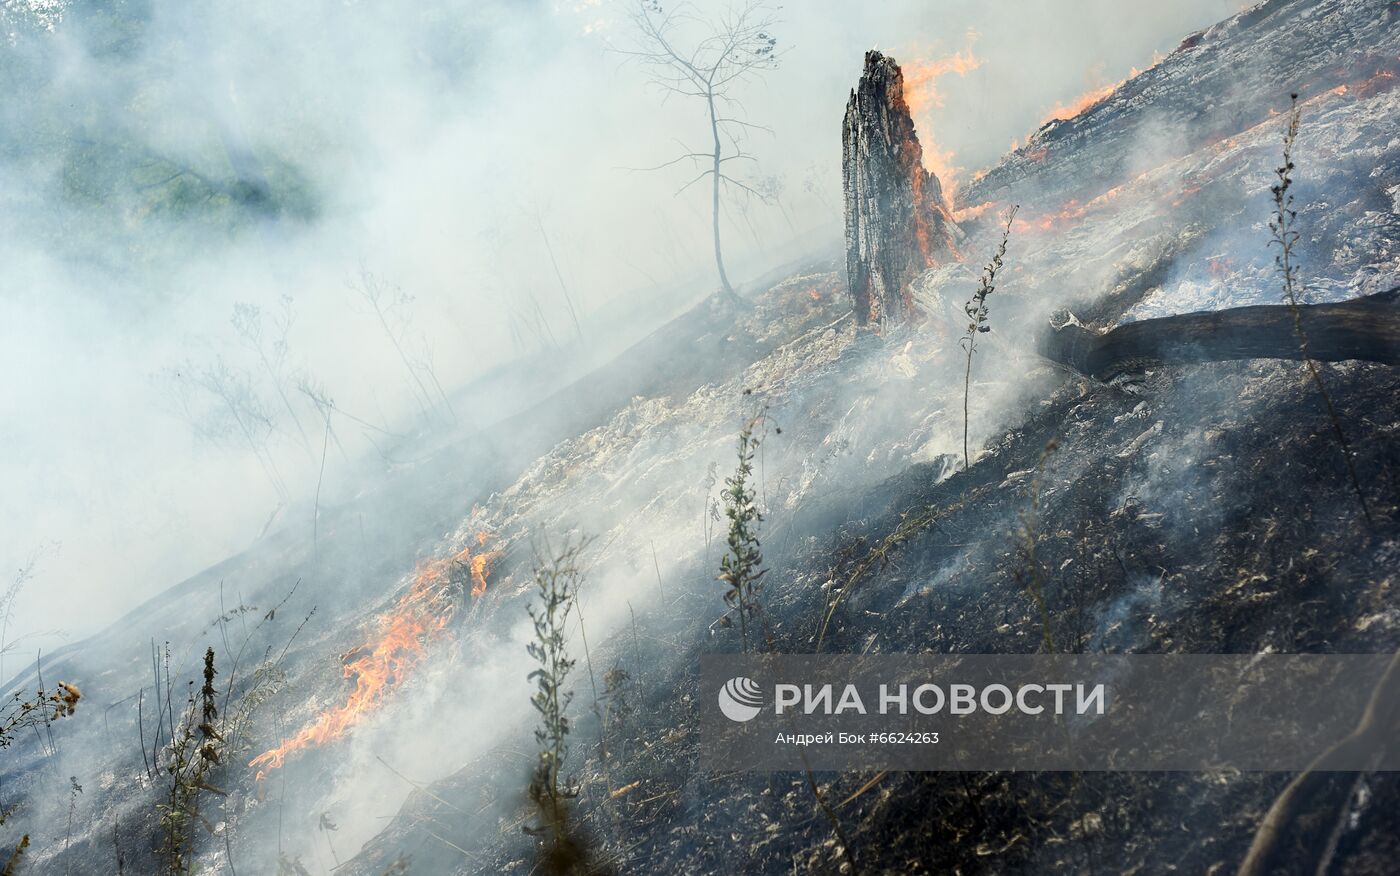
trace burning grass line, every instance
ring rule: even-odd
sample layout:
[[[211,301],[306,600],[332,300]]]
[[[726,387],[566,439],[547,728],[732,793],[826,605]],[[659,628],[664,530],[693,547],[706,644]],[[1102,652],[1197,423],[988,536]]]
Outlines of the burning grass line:
[[[460,592],[469,585],[472,598],[484,594],[490,570],[501,552],[494,550],[472,550],[489,544],[491,535],[479,532],[476,543],[447,558],[431,560],[420,565],[413,583],[391,610],[376,618],[376,635],[343,657],[342,675],[355,685],[342,705],[322,711],[294,735],[248,762],[257,771],[258,780],[271,770],[281,767],[291,753],[335,740],[383,705],[388,693],[406,680],[415,670],[431,643],[444,636],[465,595]]]

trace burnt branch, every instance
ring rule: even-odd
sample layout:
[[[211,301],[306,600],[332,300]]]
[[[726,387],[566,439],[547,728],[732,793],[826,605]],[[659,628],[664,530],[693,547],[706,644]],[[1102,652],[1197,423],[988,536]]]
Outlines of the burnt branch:
[[[1353,731],[1318,757],[1312,764],[1285,787],[1260,822],[1250,848],[1238,872],[1238,876],[1262,876],[1301,863],[1308,863],[1307,872],[1323,872],[1326,868],[1325,833],[1336,821],[1353,791],[1357,774],[1337,771],[1337,765],[1355,759],[1357,752],[1385,750],[1400,728],[1400,654],[1398,651],[1374,689],[1362,717]]]

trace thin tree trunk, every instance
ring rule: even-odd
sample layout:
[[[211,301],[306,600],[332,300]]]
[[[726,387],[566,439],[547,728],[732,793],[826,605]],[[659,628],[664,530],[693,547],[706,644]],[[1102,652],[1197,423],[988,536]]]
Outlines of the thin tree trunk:
[[[570,293],[556,259],[555,254],[540,217],[536,215],[536,221],[554,272],[561,289],[578,337],[582,342],[583,334],[579,318]]]
[[[304,447],[309,455],[313,452],[307,435],[284,389],[279,375],[271,364],[259,341],[259,357],[288,413],[299,433]]]
[[[325,419],[325,431],[323,437],[323,446],[313,508],[313,557],[319,557],[318,541],[319,525],[319,500],[324,473],[326,454],[331,433],[330,422],[330,415],[328,410]]]
[[[727,275],[722,256],[721,233],[720,195],[721,185],[722,148],[713,91],[710,91],[707,95],[713,142],[712,187],[712,228],[716,266],[725,296],[736,303],[740,300]]]
[[[384,332],[399,356],[411,380],[419,392],[415,397],[418,401],[425,415],[431,415],[436,406],[431,395],[422,381],[394,331],[390,327],[377,301],[372,301],[377,318]]]
[[[965,375],[964,410],[964,432],[963,437],[964,467],[966,471],[970,466],[970,457],[968,448],[970,395],[970,376],[975,340],[970,340],[968,345],[967,360]]]

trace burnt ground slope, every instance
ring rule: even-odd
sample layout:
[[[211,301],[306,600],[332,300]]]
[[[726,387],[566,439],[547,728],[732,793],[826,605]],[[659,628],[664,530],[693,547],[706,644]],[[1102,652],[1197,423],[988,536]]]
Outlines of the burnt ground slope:
[[[955,338],[937,316],[956,309],[976,278],[956,267],[932,272],[920,301],[935,318],[912,334],[807,341],[806,377],[784,382],[785,362],[746,373],[787,430],[766,447],[815,447],[771,489],[765,612],[774,651],[809,653],[835,600],[823,651],[1029,653],[1044,645],[1068,652],[1391,652],[1400,646],[1400,521],[1400,378],[1389,367],[1351,362],[1321,368],[1373,519],[1364,518],[1322,399],[1301,363],[1258,361],[1161,368],[1110,384],[1067,373],[1023,354],[1055,304],[1102,328],[1152,316],[1279,300],[1267,239],[1268,173],[1278,158],[1277,112],[1292,88],[1303,92],[1304,129],[1298,198],[1310,294],[1333,300],[1392,288],[1398,272],[1400,166],[1394,135],[1397,15],[1376,3],[1272,0],[1185,41],[1179,51],[1075,120],[1051,126],[968,189],[967,202],[1023,203],[1001,300],[1010,324],[989,348],[995,374],[977,386],[1020,386],[1017,415],[1000,424],[968,471],[944,454],[912,453],[953,403],[946,374],[961,367]],[[849,774],[816,776],[707,774],[697,771],[695,668],[700,654],[737,647],[722,627],[713,566],[689,552],[668,576],[690,585],[658,605],[638,606],[632,626],[594,646],[591,662],[631,673],[625,718],[604,697],[602,734],[585,687],[574,737],[578,830],[592,842],[595,868],[631,872],[1080,873],[1234,872],[1287,774]],[[539,872],[523,792],[531,748],[524,733],[415,795],[345,871],[376,876],[396,861],[411,861],[409,872]],[[1399,785],[1390,773],[1346,777],[1310,801],[1292,832],[1294,872],[1389,874],[1400,860]],[[895,461],[897,474],[808,489],[806,477],[822,453]],[[669,449],[668,420],[634,404],[634,420],[659,436],[621,445],[637,463]],[[502,497],[563,506],[599,493],[534,485]],[[663,411],[739,423],[738,410],[698,400]],[[886,375],[887,384],[844,393],[824,388],[866,367]],[[556,467],[587,473],[591,450],[556,448]],[[969,224],[969,253],[990,251],[990,214]],[[1025,583],[1043,581],[1048,630]],[[859,418],[893,421],[885,432],[851,425]],[[518,509],[505,520],[539,520],[539,513]],[[557,511],[546,519],[585,525]]]
[[[1395,505],[1400,459],[1400,375],[1383,366],[1347,364],[1327,369],[1327,379],[1355,448],[1376,523],[1367,526],[1353,495],[1324,410],[1301,364],[1259,362],[1214,364],[1154,372],[1128,389],[1069,379],[1027,421],[1003,437],[975,467],[942,480],[936,464],[917,466],[861,496],[834,503],[815,516],[838,520],[829,535],[809,538],[775,563],[765,595],[776,651],[809,652],[827,605],[824,584],[851,589],[827,633],[826,652],[1027,653],[1039,649],[1043,627],[1027,588],[1026,523],[1033,525],[1053,641],[1060,652],[1385,652],[1397,646],[1400,527]],[[609,724],[609,759],[601,761],[587,717],[577,732],[583,782],[577,817],[597,845],[597,859],[624,872],[793,872],[974,873],[1023,872],[1231,872],[1243,856],[1259,819],[1290,776],[1228,772],[1197,774],[849,774],[817,776],[858,864],[852,871],[803,774],[707,775],[695,772],[697,707],[693,660],[713,643],[708,630],[714,607],[698,598],[668,610],[696,620],[676,634],[683,658],[672,662],[655,640],[624,641],[593,660],[630,667],[649,692],[628,719]],[[483,803],[520,794],[523,761],[495,754],[415,797],[347,871],[371,874],[402,855],[414,861],[412,872],[530,872],[536,863],[531,841],[519,832],[530,811],[518,802],[510,819]],[[1382,772],[1364,777],[1342,806],[1313,813],[1319,823],[1344,826],[1327,874],[1389,874],[1400,854],[1400,779]],[[1041,496],[1037,520],[1026,520],[1030,489]]]
[[[270,650],[286,680],[215,780],[230,796],[206,803],[221,830],[198,847],[204,869],[296,873],[296,866],[354,874],[539,873],[524,791],[533,749],[521,628],[530,596],[530,540],[538,533],[595,535],[587,609],[591,649],[577,668],[570,772],[580,784],[573,820],[599,872],[1230,872],[1286,776],[1230,774],[839,774],[747,775],[697,771],[698,656],[737,647],[714,580],[724,530],[714,527],[714,495],[733,465],[734,434],[760,404],[784,430],[764,439],[766,622],[774,650],[811,652],[829,610],[824,652],[1035,652],[1046,635],[1063,651],[1394,651],[1400,644],[1396,512],[1400,382],[1391,368],[1347,362],[1322,368],[1375,519],[1363,520],[1324,409],[1301,364],[1260,361],[1160,369],[1112,384],[1089,380],[1027,355],[1050,307],[1067,306],[1092,324],[1279,299],[1267,245],[1268,172],[1278,157],[1278,76],[1236,93],[1241,58],[1295,53],[1305,89],[1298,196],[1309,294],[1336,299],[1391,288],[1400,274],[1400,140],[1395,139],[1396,76],[1371,62],[1397,41],[1388,11],[1358,0],[1273,0],[1224,24],[1153,69],[1158,91],[1092,108],[1078,138],[1025,163],[1004,195],[1025,203],[974,384],[973,465],[961,467],[961,305],[976,281],[974,264],[932,271],[918,292],[929,321],[880,336],[855,330],[830,266],[776,281],[740,314],[700,308],[531,412],[395,472],[388,482],[324,517],[319,553],[291,530],[195,578],[44,668],[81,684],[103,720],[56,724],[57,753],[29,740],[7,754],[4,790],[27,802],[35,867],[106,874],[120,843],[129,873],[153,868],[161,787],[142,760],[139,692],[151,695],[153,637],[177,642],[176,673],[194,671],[200,649],[248,622],[252,651]],[[369,720],[296,756],[273,781],[255,781],[246,760],[342,702],[356,680],[343,670],[412,581],[416,561],[454,555],[482,529],[496,534],[504,552],[484,596],[456,609],[451,630]],[[1303,851],[1331,850],[1324,873],[1392,873],[1400,839],[1393,777],[1373,774],[1314,804],[1297,838]],[[1137,150],[1151,107],[1239,106],[1251,108],[1222,129],[1186,126],[1142,174],[1116,160]],[[223,582],[265,611],[305,579],[268,629],[221,600]],[[991,251],[991,212],[967,224],[969,254]],[[87,784],[64,836],[64,778],[77,772]],[[1050,611],[1047,632],[1024,582],[1038,575]],[[594,700],[611,668],[618,687]],[[249,698],[245,672],[230,697]]]
[[[437,448],[400,448],[417,459],[391,464],[343,506],[321,508],[318,545],[311,542],[309,527],[291,520],[243,551],[168,589],[88,639],[64,646],[21,671],[8,687],[25,691],[58,677],[81,688],[93,719],[55,723],[50,736],[21,734],[0,760],[0,796],[8,832],[32,834],[30,866],[82,873],[109,873],[119,853],[128,871],[155,872],[162,833],[159,807],[169,790],[155,751],[164,756],[180,718],[184,681],[195,676],[206,644],[216,649],[221,684],[229,685],[223,710],[255,691],[286,690],[271,701],[274,707],[322,705],[344,699],[343,657],[360,646],[419,563],[441,545],[445,521],[458,521],[557,442],[606,422],[638,395],[686,393],[743,368],[842,312],[832,273],[821,273],[815,297],[799,292],[796,307],[781,293],[783,319],[773,319],[772,287],[814,265],[825,270],[833,259],[818,255],[755,280],[740,291],[757,301],[735,309],[713,297],[701,301],[604,363],[512,416]],[[230,835],[240,818],[252,822],[240,840],[258,848],[259,864],[268,866],[263,831],[277,831],[282,811],[260,805],[268,792],[245,762],[304,715],[293,712],[273,723],[260,718],[252,740],[244,734],[213,779],[223,791],[217,817]],[[71,829],[54,807],[63,807],[69,773],[86,788],[75,800]],[[227,851],[222,834],[206,838],[206,868],[222,868]]]

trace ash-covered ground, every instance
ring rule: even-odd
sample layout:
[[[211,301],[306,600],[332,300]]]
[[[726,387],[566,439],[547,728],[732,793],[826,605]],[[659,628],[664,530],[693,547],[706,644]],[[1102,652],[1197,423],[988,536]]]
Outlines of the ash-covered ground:
[[[788,652],[900,652],[1033,653],[1050,642],[1062,652],[1388,652],[1400,647],[1399,378],[1389,366],[1355,362],[1321,366],[1373,519],[1363,517],[1323,404],[1302,363],[1262,360],[1160,368],[1102,383],[1032,353],[1053,309],[1101,328],[1162,315],[1282,300],[1266,223],[1289,91],[1299,92],[1303,124],[1295,155],[1300,256],[1310,302],[1385,292],[1400,283],[1400,16],[1383,3],[1266,3],[1206,31],[1075,119],[1051,124],[961,194],[962,263],[934,268],[918,282],[919,322],[878,333],[855,326],[836,254],[821,254],[752,285],[743,306],[708,300],[562,392],[456,446],[419,460],[322,520],[315,545],[286,531],[182,584],[93,639],[44,660],[43,672],[97,692],[87,721],[66,720],[6,752],[4,789],[31,802],[14,816],[36,839],[30,865],[48,873],[152,872],[164,779],[150,758],[174,734],[206,645],[218,653],[225,714],[247,715],[210,783],[197,859],[210,872],[539,873],[526,787],[534,756],[526,611],[536,557],[569,539],[587,538],[585,578],[570,633],[574,723],[566,772],[579,783],[572,819],[597,872],[1081,873],[1233,872],[1288,774],[712,774],[697,769],[698,655],[739,647],[715,579],[726,533],[719,498],[743,424],[762,414],[756,472],[763,521],[765,647]],[[1400,860],[1400,782],[1380,772],[1356,777],[1315,805],[1295,859],[1311,873],[1389,874]],[[963,306],[999,236],[998,214],[1021,205],[970,388],[972,464],[963,468]],[[1048,630],[1025,584],[1029,561],[1043,574]],[[245,764],[300,737],[260,780]],[[384,518],[412,521],[389,543],[372,530]],[[411,645],[383,645],[397,622],[408,623]],[[67,795],[68,775],[83,775],[83,793]]]

